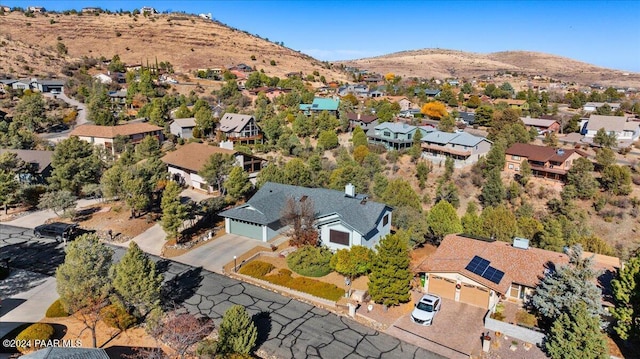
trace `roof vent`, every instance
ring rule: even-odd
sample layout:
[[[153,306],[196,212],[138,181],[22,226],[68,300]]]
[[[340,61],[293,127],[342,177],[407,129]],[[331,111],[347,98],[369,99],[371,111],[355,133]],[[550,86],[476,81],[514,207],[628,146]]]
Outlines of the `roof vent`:
[[[529,248],[529,239],[522,238],[520,237],[514,237],[513,242],[513,246],[514,248],[525,249],[525,250]]]
[[[349,183],[346,185],[345,186],[345,195],[349,197],[355,197],[355,187],[353,184]]]

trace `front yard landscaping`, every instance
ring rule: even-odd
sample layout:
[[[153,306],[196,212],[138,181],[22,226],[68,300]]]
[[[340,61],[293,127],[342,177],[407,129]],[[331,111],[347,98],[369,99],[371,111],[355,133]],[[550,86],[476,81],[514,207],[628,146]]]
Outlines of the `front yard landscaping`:
[[[301,276],[294,276],[290,270],[283,268],[278,269],[274,274],[275,266],[269,263],[257,260],[253,260],[239,270],[239,273],[269,282],[273,284],[279,285],[302,292],[333,301],[337,301],[344,296],[345,292],[343,288],[338,288],[336,285]]]

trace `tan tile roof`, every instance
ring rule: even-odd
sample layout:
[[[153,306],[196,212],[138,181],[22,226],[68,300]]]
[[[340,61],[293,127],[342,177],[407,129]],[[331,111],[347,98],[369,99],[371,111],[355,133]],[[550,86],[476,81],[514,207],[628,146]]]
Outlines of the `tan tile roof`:
[[[161,127],[146,123],[131,123],[127,124],[114,126],[103,126],[86,124],[76,127],[69,135],[76,136],[106,138],[114,139],[118,135],[125,136],[129,136],[137,134],[152,132],[162,130]]]
[[[194,143],[188,143],[165,155],[161,160],[168,165],[171,165],[186,169],[195,172],[199,172],[212,154],[218,153],[233,155],[237,152],[236,151],[200,143]]]
[[[509,243],[498,241],[490,242],[466,237],[459,235],[448,235],[441,243],[436,252],[419,266],[417,271],[430,272],[440,272],[459,273],[491,289],[503,294],[507,291],[511,283],[516,283],[535,288],[550,263],[557,266],[567,265],[568,257],[564,254],[530,247],[526,249],[515,248]],[[477,255],[489,261],[491,266],[505,273],[501,281],[496,284],[465,269],[469,262]]]

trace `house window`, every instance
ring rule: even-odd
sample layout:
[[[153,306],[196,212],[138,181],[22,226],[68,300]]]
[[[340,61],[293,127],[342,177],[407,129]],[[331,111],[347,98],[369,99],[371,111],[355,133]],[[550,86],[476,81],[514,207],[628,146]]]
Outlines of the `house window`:
[[[389,216],[387,213],[383,218],[383,226],[386,226],[389,222]]]
[[[387,131],[384,131],[383,134],[385,137],[391,137],[391,133]]]
[[[514,169],[514,165],[513,164],[509,164],[508,167],[510,169]]]
[[[521,158],[520,156],[514,155],[512,157],[513,160],[520,160]]]
[[[410,134],[408,134],[407,139],[410,140],[412,139],[412,135]]]
[[[332,243],[348,246],[349,244],[349,233],[343,232],[342,231],[330,230],[330,236],[329,241]]]

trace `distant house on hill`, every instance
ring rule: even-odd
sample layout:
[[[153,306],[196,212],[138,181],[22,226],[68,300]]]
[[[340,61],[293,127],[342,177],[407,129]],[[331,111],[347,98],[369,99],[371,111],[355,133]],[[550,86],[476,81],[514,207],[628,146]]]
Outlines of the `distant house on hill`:
[[[40,92],[44,93],[48,93],[53,91],[62,92],[65,84],[65,80],[51,79],[47,79],[28,78],[24,79],[9,79],[0,81],[5,85],[10,86],[15,90],[28,90]]]
[[[195,118],[187,118],[175,119],[170,125],[170,133],[178,137],[185,139],[189,139],[193,137],[192,135],[194,127],[196,126]]]
[[[632,120],[625,116],[591,115],[588,120],[584,129],[583,133],[588,141],[592,141],[599,129],[604,129],[609,134],[614,134],[618,142],[625,141],[628,143],[635,141],[640,137],[640,122]]]
[[[230,142],[222,142],[219,147],[199,143],[192,142],[179,147],[174,151],[168,153],[161,159],[168,167],[168,171],[172,180],[195,189],[207,192],[211,192],[217,189],[211,186],[198,174],[204,167],[210,157],[214,154],[218,153],[233,156],[235,160],[235,165],[241,167],[249,174],[250,178],[254,178],[261,169],[265,161],[257,157],[245,154],[232,149],[234,145]]]
[[[568,172],[571,168],[575,160],[581,157],[588,158],[586,153],[579,150],[556,148],[520,143],[515,143],[505,151],[505,164],[504,171],[515,175],[520,173],[520,168],[523,161],[526,160],[530,166],[534,176],[564,182]]]
[[[263,136],[260,129],[257,125],[254,117],[250,115],[246,115],[233,113],[225,113],[220,120],[218,130],[220,134],[228,140],[235,142],[246,143],[251,143],[262,142]]]
[[[521,120],[525,127],[530,128],[534,128],[540,133],[554,132],[555,133],[559,132],[560,128],[560,124],[556,121],[552,119],[546,119],[526,117],[520,117]]]
[[[51,163],[52,161],[53,151],[31,150],[9,149],[0,149],[0,155],[8,152],[16,154],[19,159],[25,162],[27,171],[18,175],[20,182],[29,184],[38,183],[46,184],[46,180],[50,175],[52,171]]]
[[[115,155],[117,152],[114,143],[118,137],[122,138],[128,143],[135,145],[148,136],[156,138],[160,144],[164,139],[161,127],[146,123],[128,123],[128,124],[113,126],[103,126],[87,124],[78,126],[70,133],[70,136],[76,136],[80,139],[95,145],[103,146],[110,152]]]
[[[367,136],[378,124],[378,118],[375,114],[373,115],[364,115],[360,113],[346,113],[349,120],[349,130],[352,131],[357,127],[362,128]]]
[[[318,113],[326,111],[335,116],[338,117],[338,111],[340,100],[327,98],[322,98],[316,97],[311,104],[300,104],[299,109],[309,116],[313,113]]]
[[[145,14],[155,14],[159,12],[154,8],[149,6],[145,6],[140,8],[140,13]]]
[[[608,105],[613,112],[614,112],[620,109],[620,103],[614,103],[594,102],[588,102],[584,104],[583,109],[586,112],[594,112],[599,108]]]

